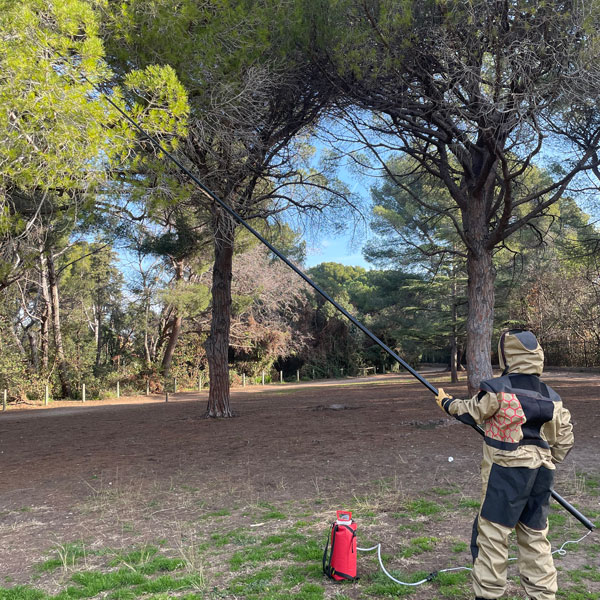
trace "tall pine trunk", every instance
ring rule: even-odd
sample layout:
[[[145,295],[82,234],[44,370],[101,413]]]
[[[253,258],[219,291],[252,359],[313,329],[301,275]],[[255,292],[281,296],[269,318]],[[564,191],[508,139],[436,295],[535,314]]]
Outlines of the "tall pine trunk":
[[[468,385],[469,395],[477,393],[481,381],[492,377],[491,356],[491,342],[493,330],[494,306],[495,293],[494,289],[495,273],[492,261],[492,251],[482,246],[476,253],[469,249],[467,260],[468,286],[467,284],[468,312],[466,324],[467,337],[466,350]]]
[[[481,381],[492,377],[491,354],[491,343],[493,328],[495,293],[494,285],[495,279],[495,271],[492,258],[492,248],[489,243],[488,219],[485,193],[470,196],[468,200],[468,209],[462,212],[463,225],[467,244],[467,289],[468,311],[466,325],[466,352],[468,389],[470,396],[478,392]]]
[[[174,353],[182,327],[183,318],[177,307],[174,307],[173,312],[173,316],[171,320],[169,337],[163,358],[161,366],[162,373],[165,378],[168,377],[170,370]],[[175,261],[175,279],[177,283],[183,279],[183,270],[184,268],[183,261]]]
[[[458,302],[457,293],[456,272],[454,262],[453,262],[451,271],[452,281],[451,289],[452,291],[452,327],[450,339],[450,360],[451,382],[456,384],[458,381],[458,366],[457,362],[458,354],[457,331],[458,309],[457,304]]]
[[[233,249],[233,231],[229,236],[217,230],[214,243],[215,258],[213,269],[212,294],[212,316],[210,333],[205,343],[209,370],[210,386],[206,417],[233,417],[230,405],[229,372],[228,361],[232,296],[231,292]]]
[[[58,285],[52,253],[49,251],[46,256],[46,260],[48,269],[48,280],[51,303],[51,312],[55,345],[58,364],[58,372],[61,385],[61,397],[71,397],[71,389],[68,377],[68,371],[62,339],[60,315],[60,302],[58,289]]]

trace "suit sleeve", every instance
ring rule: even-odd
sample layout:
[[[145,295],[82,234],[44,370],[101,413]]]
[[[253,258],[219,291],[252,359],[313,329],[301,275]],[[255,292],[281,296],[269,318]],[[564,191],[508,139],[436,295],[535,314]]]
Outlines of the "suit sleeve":
[[[494,392],[481,390],[478,394],[469,399],[446,399],[442,402],[442,406],[447,413],[455,417],[462,422],[470,425],[481,424],[495,414],[499,407],[497,396]]]
[[[550,446],[553,463],[561,463],[567,456],[574,444],[574,438],[570,412],[560,404],[556,407],[554,416],[552,420],[543,426],[543,434]]]

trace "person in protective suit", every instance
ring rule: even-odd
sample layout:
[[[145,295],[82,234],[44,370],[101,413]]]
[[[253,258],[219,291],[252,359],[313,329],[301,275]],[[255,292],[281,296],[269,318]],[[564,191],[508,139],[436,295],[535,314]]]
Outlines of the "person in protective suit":
[[[556,464],[564,460],[574,443],[570,414],[555,391],[540,380],[544,361],[543,351],[532,331],[512,330],[504,333],[499,340],[499,363],[504,372],[502,376],[481,382],[479,394],[470,399],[464,400],[449,398],[441,388],[436,399],[442,409],[466,424],[482,424],[485,430],[482,466],[482,499],[480,511],[474,522],[471,549],[473,560],[472,579],[476,600],[499,599],[505,591],[508,553],[508,537],[512,530],[516,531],[520,577],[526,593],[532,600],[555,600],[557,577],[547,536],[549,503]]]

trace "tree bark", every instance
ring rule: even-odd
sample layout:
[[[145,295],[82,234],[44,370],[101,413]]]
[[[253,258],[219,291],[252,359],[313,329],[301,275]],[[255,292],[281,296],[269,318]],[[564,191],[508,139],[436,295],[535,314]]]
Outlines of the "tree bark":
[[[104,341],[102,334],[102,310],[99,301],[96,306],[95,319],[95,333],[96,353],[94,371],[97,376],[99,373],[101,362],[102,349]]]
[[[48,369],[49,361],[49,337],[51,304],[47,276],[48,269],[47,262],[43,247],[40,247],[40,289],[42,298],[44,305],[41,314],[41,327],[40,342],[42,367],[45,373]]]
[[[229,373],[228,357],[229,345],[232,297],[231,292],[233,249],[233,233],[230,237],[217,232],[214,243],[215,259],[213,270],[212,295],[212,316],[210,333],[205,343],[209,370],[210,386],[206,417],[229,417],[233,416],[230,406]]]
[[[494,288],[495,272],[492,261],[492,251],[486,248],[480,248],[480,252],[474,252],[470,249],[468,253],[467,262],[468,284],[467,283],[468,313],[466,324],[467,337],[466,348],[468,390],[470,395],[477,393],[481,381],[492,377],[491,356],[491,341],[493,329],[494,305]]]
[[[32,370],[36,373],[39,371],[39,354],[37,342],[36,337],[34,333],[28,330],[26,333],[28,340],[30,349]]]
[[[457,350],[456,328],[453,325],[453,331],[451,335],[450,346],[450,360],[451,382],[453,383],[458,383]]]
[[[144,346],[146,366],[147,369],[150,369],[151,363],[152,365],[153,356],[150,349],[150,345],[148,329],[149,319],[150,305],[149,300],[146,300],[145,312],[144,331]]]
[[[61,385],[61,393],[62,397],[71,397],[71,388],[68,376],[68,370],[63,347],[60,317],[60,302],[56,274],[54,264],[54,259],[51,252],[47,252],[46,259],[48,270],[48,280],[51,302],[51,311],[53,327],[53,331],[58,362],[58,372]]]
[[[452,327],[450,345],[450,360],[451,382],[456,384],[458,381],[458,374],[457,357],[458,353],[457,334],[457,317],[458,313],[457,306],[457,294],[456,273],[454,261],[453,262],[451,271],[452,281],[451,289],[452,291]]]
[[[171,320],[170,330],[168,342],[163,357],[161,368],[163,377],[168,377],[171,366],[174,353],[181,330],[182,326],[183,318],[180,311],[174,306],[173,316]],[[179,261],[174,261],[175,267],[175,281],[178,282],[182,280],[183,276],[184,264],[180,259]]]

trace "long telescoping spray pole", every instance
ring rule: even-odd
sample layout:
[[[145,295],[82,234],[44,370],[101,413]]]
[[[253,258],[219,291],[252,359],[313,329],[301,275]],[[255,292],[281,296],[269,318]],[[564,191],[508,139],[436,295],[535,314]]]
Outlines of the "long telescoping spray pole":
[[[161,143],[148,133],[95,84],[82,74],[83,78],[108,100],[107,101],[137,130],[192,180],[207,196],[211,200],[217,204],[253,235],[272,252],[324,298],[373,341],[377,344],[432,393],[437,397],[438,393],[437,388],[415,370],[395,352],[337,302],[248,223],[241,216],[209,189],[187,168],[176,158],[163,147]],[[572,505],[552,489],[552,497],[587,528],[591,531],[595,528],[594,524]],[[479,434],[484,435],[484,431],[477,425],[471,425]]]

